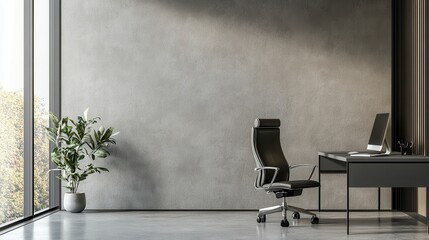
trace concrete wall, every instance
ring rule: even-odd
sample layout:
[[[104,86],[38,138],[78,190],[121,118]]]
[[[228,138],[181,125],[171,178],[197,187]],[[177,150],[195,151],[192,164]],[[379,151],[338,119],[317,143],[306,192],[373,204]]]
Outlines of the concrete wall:
[[[110,173],[90,176],[80,187],[87,193],[88,208],[139,209],[254,209],[278,203],[275,198],[253,188],[255,165],[250,146],[250,129],[255,118],[281,118],[281,139],[286,157],[291,164],[316,163],[318,150],[361,150],[365,148],[376,112],[390,111],[391,67],[390,0],[322,0],[318,1],[282,0],[250,1],[170,0],[74,0],[62,2],[62,116],[76,116],[89,106],[92,116],[101,116],[105,125],[116,127],[121,133],[109,159],[97,163],[110,168]],[[338,175],[330,175],[323,178],[323,207],[340,208],[345,206],[345,177]],[[376,208],[376,190],[357,189],[352,191],[351,206]],[[306,190],[303,196],[291,199],[289,203],[312,209],[317,208],[317,189]],[[390,208],[390,190],[384,190],[382,196],[382,207]],[[292,177],[305,177],[307,172],[296,172]]]

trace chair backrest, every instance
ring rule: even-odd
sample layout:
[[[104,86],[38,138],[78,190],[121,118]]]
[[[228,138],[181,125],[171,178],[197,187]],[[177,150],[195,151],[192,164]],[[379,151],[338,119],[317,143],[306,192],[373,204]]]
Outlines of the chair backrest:
[[[289,165],[284,155],[281,147],[280,138],[280,119],[256,119],[254,126],[252,129],[252,148],[256,163],[257,167],[278,167],[279,169],[278,173],[276,177],[275,181],[289,181]],[[260,185],[270,183],[275,172],[271,170],[266,170],[259,180]]]

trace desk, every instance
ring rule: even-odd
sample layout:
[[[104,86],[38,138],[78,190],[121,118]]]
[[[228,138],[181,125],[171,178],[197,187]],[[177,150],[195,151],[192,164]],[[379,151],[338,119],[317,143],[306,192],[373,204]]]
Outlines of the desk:
[[[347,205],[346,209],[347,215],[346,221],[347,229],[347,234],[349,234],[349,217],[350,213],[349,206],[349,187],[429,187],[429,156],[407,155],[393,154],[388,156],[370,157],[353,157],[344,152],[319,152],[319,180],[320,184],[319,191],[319,212],[320,210],[321,185],[322,186],[320,175],[324,173],[341,173],[347,175]],[[429,204],[427,208],[429,211]]]

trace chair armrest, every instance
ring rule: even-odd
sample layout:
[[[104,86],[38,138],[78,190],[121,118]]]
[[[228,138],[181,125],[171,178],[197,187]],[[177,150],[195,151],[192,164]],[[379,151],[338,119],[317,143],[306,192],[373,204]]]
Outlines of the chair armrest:
[[[268,188],[271,188],[271,186],[273,183],[276,177],[279,170],[279,168],[275,167],[260,167],[253,169],[256,171],[258,171],[258,175],[255,181],[255,185],[254,183],[255,188],[260,189],[258,188],[263,188],[260,182],[263,175],[262,175],[265,170],[273,170],[275,171],[272,179]]]
[[[300,167],[312,167],[312,170],[310,175],[308,179],[309,180],[311,179],[315,170],[317,166],[318,165],[308,164],[298,164],[296,165],[291,166],[288,168],[292,169]]]

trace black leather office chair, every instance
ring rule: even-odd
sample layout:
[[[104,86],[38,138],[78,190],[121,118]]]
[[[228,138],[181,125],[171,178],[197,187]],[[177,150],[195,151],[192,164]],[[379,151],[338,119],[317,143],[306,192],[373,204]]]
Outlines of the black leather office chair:
[[[315,214],[300,208],[288,205],[285,198],[289,197],[300,196],[304,188],[310,188],[319,187],[319,182],[310,180],[315,170],[316,165],[305,164],[301,164],[293,166],[289,166],[281,148],[280,137],[280,119],[256,119],[252,132],[252,148],[257,168],[254,170],[258,172],[255,182],[255,188],[264,190],[268,193],[273,192],[277,198],[283,198],[282,205],[260,209],[257,216],[257,222],[265,222],[267,214],[278,212],[282,212],[283,218],[281,221],[281,227],[288,227],[289,223],[287,219],[287,210],[293,211],[292,217],[299,220],[301,212],[312,216],[311,221],[312,224],[316,224],[320,221]],[[308,180],[289,180],[290,170],[297,167],[311,167],[312,171]]]

